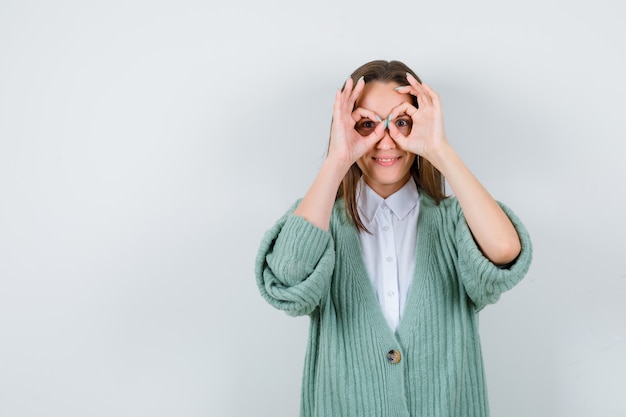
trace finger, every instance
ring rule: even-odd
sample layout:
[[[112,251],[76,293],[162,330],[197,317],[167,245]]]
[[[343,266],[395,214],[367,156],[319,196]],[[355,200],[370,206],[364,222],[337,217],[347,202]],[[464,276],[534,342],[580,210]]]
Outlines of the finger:
[[[407,80],[413,89],[411,93],[417,97],[419,106],[424,104],[429,105],[433,104],[432,98],[427,92],[424,88],[424,84],[416,79],[413,75],[407,72],[406,77],[407,75]]]
[[[395,123],[390,122],[394,119],[392,118],[388,121],[387,128],[389,131],[390,136],[393,138],[400,135],[399,129],[398,128],[395,124]]]
[[[400,86],[395,88],[396,91],[402,94],[406,94],[417,95],[417,91],[414,86],[413,86],[409,84],[409,85]]]
[[[342,91],[341,87],[340,89],[339,87],[336,92],[335,100],[333,106],[334,113],[337,113],[341,105]]]
[[[373,111],[361,108],[357,108],[352,114],[353,126],[355,131],[362,137],[367,137],[371,134],[378,131],[384,131],[385,127],[385,124],[381,118]]]
[[[352,92],[353,86],[353,81],[351,77],[348,77],[344,83],[344,84],[340,90],[336,100],[336,105],[337,103],[339,107],[346,105],[347,102]]]
[[[419,105],[432,105],[432,99],[430,96],[423,87],[423,86],[418,84],[418,85],[414,87],[416,91],[416,95],[418,102]]]
[[[344,83],[344,85],[341,90],[342,92],[346,92],[350,93],[352,91],[353,87],[353,81],[351,77],[348,77]]]
[[[389,134],[392,139],[397,145],[399,148],[406,151],[407,150],[405,144],[406,144],[408,140],[407,136],[403,135],[398,128],[394,123],[390,123],[388,126]]]
[[[374,112],[370,110],[363,108],[360,107],[356,109],[351,113],[353,121],[355,122],[359,122],[358,121],[364,118],[371,120],[377,123],[382,122],[382,119]]]
[[[365,139],[365,143],[368,150],[374,147],[384,136],[386,127],[385,128],[385,123],[379,123],[371,134],[364,138]]]
[[[373,133],[377,138],[378,140],[382,139],[385,133],[386,125],[382,120],[381,120],[378,125],[377,125],[375,130]]]
[[[414,86],[422,84],[421,83],[421,81],[417,81],[419,80],[409,72],[406,72],[406,78],[409,83],[410,84]]]
[[[403,102],[392,109],[390,114],[391,118],[388,123],[391,125],[391,121],[397,119],[398,116],[405,114],[414,119],[414,118],[419,110],[416,107],[409,103]]]
[[[354,87],[349,97],[348,101],[353,107],[356,102],[362,91],[365,85],[364,77],[360,77],[354,85]]]
[[[423,105],[430,104],[432,100],[429,100],[425,90],[424,90],[420,84],[415,81],[415,85],[411,84],[404,86],[397,87],[395,90],[402,94],[409,94],[415,97],[419,105]]]
[[[343,112],[347,110],[351,112],[353,108],[354,104],[350,102],[350,97],[353,92],[353,81],[351,77],[348,77],[341,88],[337,91],[333,110],[335,114],[339,117]]]
[[[394,138],[398,137],[399,138],[404,137],[404,136],[396,124],[397,116],[395,115],[401,115],[408,114],[407,110],[408,111],[412,111],[404,106],[406,105],[399,105],[394,108],[388,119],[387,128],[391,137]],[[408,103],[404,103],[407,105],[414,108],[413,106],[408,105]]]
[[[419,98],[420,93],[417,88],[410,84],[409,85],[401,86],[395,88],[396,91],[401,94],[405,94],[414,96],[417,101],[420,102],[424,102],[423,98]]]
[[[438,93],[433,90],[430,86],[424,83],[423,82],[422,87],[422,88],[425,92],[430,98],[434,106],[441,107],[440,97]]]

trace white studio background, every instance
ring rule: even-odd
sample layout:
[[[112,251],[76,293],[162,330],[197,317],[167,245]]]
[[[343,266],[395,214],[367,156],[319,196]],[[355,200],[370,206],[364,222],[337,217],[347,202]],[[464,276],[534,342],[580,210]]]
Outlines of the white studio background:
[[[524,221],[534,238],[535,260],[527,279],[480,315],[492,414],[496,417],[616,417],[626,415],[626,222],[625,218],[626,142],[626,4],[621,0],[578,1],[536,0],[513,3],[493,0],[424,2],[319,1],[306,3],[282,1],[20,1],[0,0],[0,417],[77,416],[293,417],[298,414],[301,373],[308,328],[307,318],[290,318],[268,306],[257,291],[253,270],[257,247],[265,230],[308,188],[324,156],[334,93],[354,68],[371,59],[402,59],[442,96],[450,141],[492,194],[512,207]]]

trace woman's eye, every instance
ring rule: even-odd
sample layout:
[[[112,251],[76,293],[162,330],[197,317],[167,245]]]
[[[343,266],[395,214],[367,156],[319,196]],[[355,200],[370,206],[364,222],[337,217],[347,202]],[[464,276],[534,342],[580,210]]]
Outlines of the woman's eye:
[[[375,129],[376,125],[373,121],[369,120],[363,120],[358,123],[357,123],[355,127],[357,131],[361,134],[369,134],[368,132],[373,131],[371,130]]]
[[[405,120],[400,119],[402,120],[396,120],[396,126],[400,128],[401,127],[403,127],[408,126],[408,122]]]
[[[412,126],[412,122],[410,120],[404,119],[399,119],[397,120],[396,121],[396,127],[401,130],[410,130]]]

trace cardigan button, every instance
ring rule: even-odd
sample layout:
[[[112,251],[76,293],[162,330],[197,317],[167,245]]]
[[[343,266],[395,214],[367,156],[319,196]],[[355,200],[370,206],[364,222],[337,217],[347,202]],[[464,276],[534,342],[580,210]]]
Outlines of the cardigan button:
[[[400,362],[401,358],[401,355],[399,351],[395,350],[392,350],[387,353],[387,358],[388,362],[392,364],[396,364]]]

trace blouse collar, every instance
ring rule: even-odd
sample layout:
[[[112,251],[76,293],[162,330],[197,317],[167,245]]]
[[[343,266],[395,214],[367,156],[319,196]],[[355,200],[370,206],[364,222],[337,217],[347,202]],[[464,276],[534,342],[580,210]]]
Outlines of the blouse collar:
[[[368,223],[372,222],[378,210],[386,205],[399,219],[403,219],[419,202],[419,193],[415,182],[412,176],[403,186],[403,187],[385,199],[378,195],[372,188],[367,185],[362,176],[357,185],[356,195],[357,197],[357,206],[360,212],[366,219]]]

